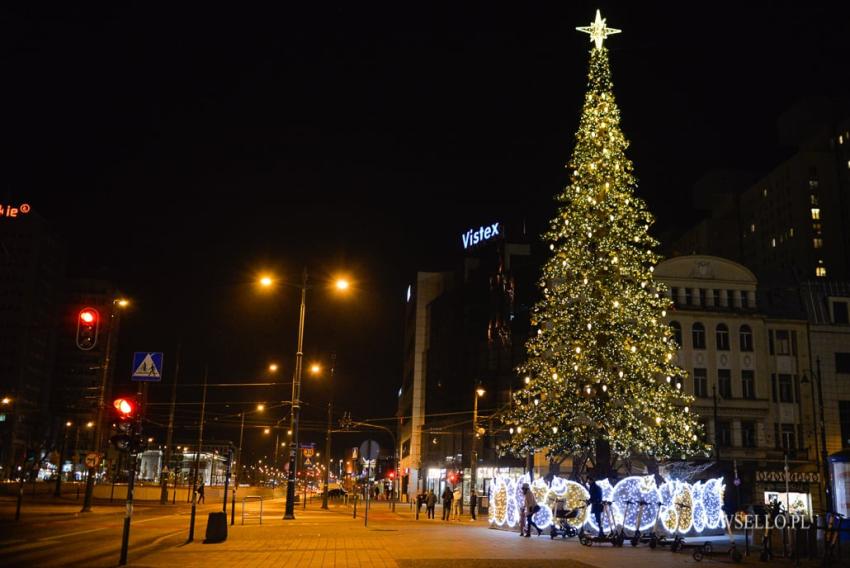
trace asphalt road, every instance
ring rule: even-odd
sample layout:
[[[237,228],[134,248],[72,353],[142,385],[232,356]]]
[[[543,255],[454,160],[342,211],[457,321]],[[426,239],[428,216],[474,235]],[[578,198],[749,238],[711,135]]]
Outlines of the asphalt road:
[[[32,498],[24,501],[20,521],[14,522],[15,500],[5,496],[0,498],[0,566],[13,566],[41,567],[74,565],[90,567],[116,566],[119,559],[125,509],[123,502],[107,503],[96,503],[93,512],[84,514],[79,512],[80,502],[70,499]],[[185,542],[188,537],[190,520],[190,506],[184,503],[169,505],[138,503],[134,508],[130,534],[129,562],[163,548],[177,546]],[[221,510],[221,503],[197,506],[195,537],[200,542],[204,538],[208,513]]]

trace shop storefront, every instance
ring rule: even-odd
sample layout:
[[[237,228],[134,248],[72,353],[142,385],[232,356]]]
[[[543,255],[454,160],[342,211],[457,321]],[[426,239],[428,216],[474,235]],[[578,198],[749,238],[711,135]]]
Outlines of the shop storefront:
[[[817,495],[820,487],[820,474],[816,472],[787,472],[788,479],[786,483],[786,474],[784,470],[756,470],[754,500],[761,500],[761,504],[768,505],[774,502],[780,503],[783,509],[792,513],[801,514],[811,516],[814,510],[812,500],[812,495]]]

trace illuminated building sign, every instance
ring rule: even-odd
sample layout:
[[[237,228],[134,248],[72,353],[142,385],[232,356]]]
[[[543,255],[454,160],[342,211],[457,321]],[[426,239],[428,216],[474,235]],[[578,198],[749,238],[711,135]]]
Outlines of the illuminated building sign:
[[[501,237],[501,230],[500,221],[487,226],[482,226],[477,229],[470,229],[466,232],[462,234],[463,249],[467,249],[474,246],[497,237]]]
[[[10,204],[4,204],[0,203],[0,218],[12,218],[27,214],[30,212],[31,208],[29,204],[23,203],[16,207]]]

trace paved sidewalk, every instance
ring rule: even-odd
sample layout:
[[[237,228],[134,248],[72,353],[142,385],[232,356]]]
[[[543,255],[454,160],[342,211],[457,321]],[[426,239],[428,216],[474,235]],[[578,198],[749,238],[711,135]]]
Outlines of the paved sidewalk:
[[[350,507],[334,507],[328,513],[312,506],[307,511],[296,509],[296,521],[282,521],[283,505],[280,501],[265,502],[265,513],[262,526],[255,520],[250,524],[229,527],[229,538],[225,543],[205,544],[199,542],[159,551],[130,563],[134,567],[177,566],[182,568],[215,566],[223,568],[281,566],[312,567],[391,567],[428,568],[442,566],[459,566],[476,568],[549,567],[582,568],[624,566],[631,568],[659,568],[663,566],[708,566],[729,561],[723,556],[707,558],[700,564],[693,560],[690,550],[675,554],[666,549],[651,550],[646,547],[581,546],[576,539],[552,541],[545,532],[542,537],[520,538],[516,532],[488,529],[486,522],[426,520],[423,516],[416,522],[405,505],[396,515],[381,502],[370,513],[368,528],[363,525],[362,508],[358,508],[358,519],[352,519]],[[772,566],[792,566],[791,561],[773,561]],[[199,536],[203,537],[203,523],[199,523]],[[757,563],[757,557],[751,557],[744,562]]]

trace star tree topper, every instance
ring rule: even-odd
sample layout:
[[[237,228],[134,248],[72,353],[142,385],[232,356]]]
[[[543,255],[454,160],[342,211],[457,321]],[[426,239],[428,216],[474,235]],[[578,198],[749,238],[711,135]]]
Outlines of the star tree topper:
[[[601,49],[604,40],[610,35],[621,33],[621,29],[608,28],[606,25],[606,19],[602,18],[599,8],[598,10],[597,8],[595,21],[590,24],[592,25],[585,27],[577,27],[576,30],[590,35],[590,40],[595,42],[596,48]]]

